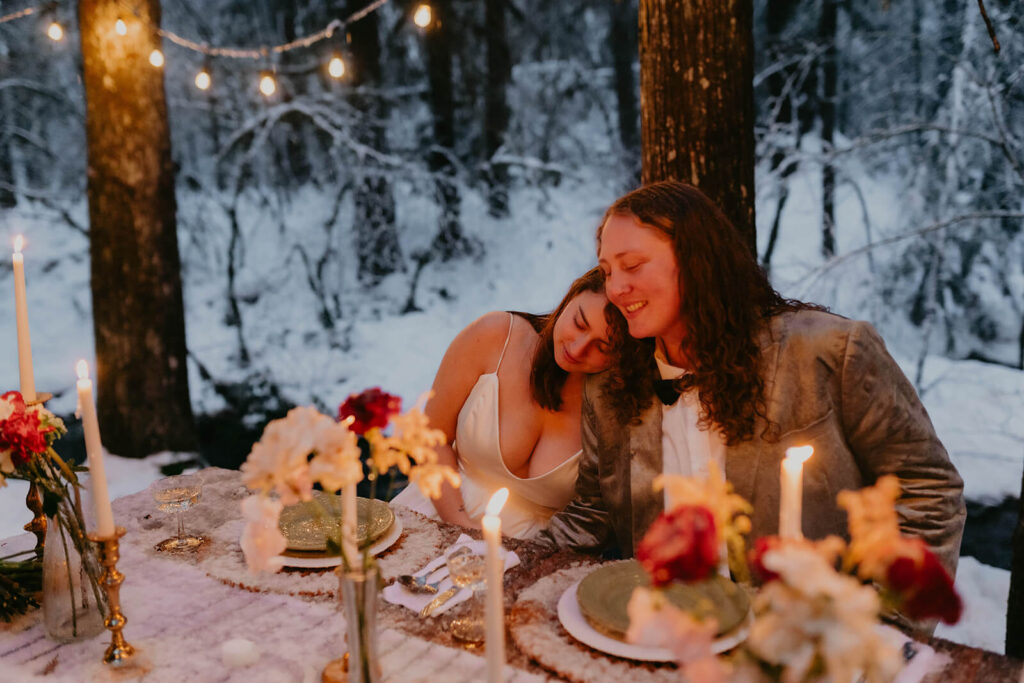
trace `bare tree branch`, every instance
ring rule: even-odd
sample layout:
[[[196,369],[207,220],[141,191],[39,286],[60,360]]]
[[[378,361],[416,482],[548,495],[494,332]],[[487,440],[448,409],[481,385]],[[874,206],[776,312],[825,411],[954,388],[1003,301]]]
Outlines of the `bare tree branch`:
[[[961,215],[920,228],[898,234],[863,246],[832,258],[808,273],[801,280],[805,291],[824,274],[830,270],[851,259],[860,255],[869,253],[875,249],[893,244],[915,237],[932,233],[957,224],[977,220],[1012,218],[1017,219],[1024,219],[1024,213],[1008,211],[988,211]]]
[[[997,37],[992,23],[986,11],[983,0],[978,0],[978,4],[981,15],[983,18],[993,45],[994,52],[998,54],[1000,51],[1001,47]]]

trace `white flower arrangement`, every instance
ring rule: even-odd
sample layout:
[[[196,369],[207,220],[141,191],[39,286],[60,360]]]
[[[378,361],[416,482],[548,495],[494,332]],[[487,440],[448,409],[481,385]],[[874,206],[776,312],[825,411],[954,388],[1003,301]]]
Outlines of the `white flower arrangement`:
[[[417,404],[405,414],[398,414],[401,400],[375,388],[350,397],[339,409],[339,422],[310,407],[294,408],[283,418],[270,422],[241,468],[243,483],[259,494],[242,502],[246,523],[240,542],[250,571],[278,571],[282,565],[281,553],[286,549],[286,541],[277,524],[284,505],[313,500],[314,484],[331,493],[357,484],[365,478],[358,439],[364,437],[370,446],[369,477],[373,487],[378,477],[395,466],[429,497],[437,498],[445,481],[457,487],[460,482],[459,475],[450,467],[438,463],[434,447],[446,441],[443,431],[430,428],[428,419]],[[342,556],[347,569],[355,560]],[[343,529],[356,527],[353,523],[338,526]],[[369,561],[364,547],[363,567]],[[390,422],[391,434],[383,432]]]

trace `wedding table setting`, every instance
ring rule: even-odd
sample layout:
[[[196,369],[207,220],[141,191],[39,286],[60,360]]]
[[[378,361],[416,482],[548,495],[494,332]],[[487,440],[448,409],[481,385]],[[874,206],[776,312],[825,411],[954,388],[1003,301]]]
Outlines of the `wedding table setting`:
[[[963,608],[951,577],[923,540],[901,535],[895,506],[900,487],[894,476],[836,498],[849,517],[849,538],[806,539],[801,531],[803,463],[814,454],[810,445],[789,448],[780,464],[779,535],[749,540],[751,505],[736,494],[713,462],[704,477],[661,476],[667,505],[637,545],[635,560],[608,561],[502,536],[502,513],[510,491],[494,490],[476,532],[377,499],[377,482],[396,469],[431,499],[446,485],[459,486],[460,474],[436,456],[446,434],[431,427],[420,402],[403,413],[400,399],[375,387],[351,396],[330,417],[311,407],[298,407],[268,424],[239,471],[211,468],[158,480],[146,490],[111,502],[91,381],[85,361],[78,363],[76,386],[88,464],[66,463],[53,447],[67,429],[34,389],[19,242],[14,265],[22,390],[0,394],[0,489],[9,477],[30,482],[26,506],[36,515],[23,534],[0,542],[0,681],[389,681],[797,681],[1024,681],[1022,662],[939,639],[909,636],[881,621],[888,611],[914,623],[956,622]],[[370,495],[356,495],[361,482]]]
[[[127,638],[146,661],[142,680],[318,681],[327,662],[345,651],[345,624],[336,607],[338,582],[331,568],[288,568],[276,573],[249,573],[238,540],[243,522],[238,503],[249,494],[237,470],[201,470],[202,490],[198,503],[186,513],[188,529],[209,539],[194,552],[168,553],[155,550],[155,545],[174,533],[175,519],[157,510],[152,488],[114,501],[113,516],[126,529],[119,566],[126,577],[121,592]],[[502,670],[504,681],[680,680],[676,665],[606,654],[575,639],[560,621],[558,606],[571,586],[607,562],[565,551],[539,558],[528,541],[504,539],[504,546],[520,555],[520,562],[506,572],[503,600],[507,611],[507,662]],[[429,618],[387,599],[386,593],[397,586],[396,578],[433,562],[468,532],[397,506],[392,511],[403,527],[400,537],[376,556],[386,584],[378,620],[382,681],[486,680],[486,661],[479,647],[461,645],[447,630],[448,623],[465,611],[465,602]],[[103,636],[62,645],[47,638],[39,609],[0,626],[0,681],[72,681],[117,679],[102,662]],[[1022,671],[1019,661],[934,638],[921,643],[937,652],[922,680],[1019,681]],[[35,538],[28,534],[0,541],[0,554],[31,545]]]

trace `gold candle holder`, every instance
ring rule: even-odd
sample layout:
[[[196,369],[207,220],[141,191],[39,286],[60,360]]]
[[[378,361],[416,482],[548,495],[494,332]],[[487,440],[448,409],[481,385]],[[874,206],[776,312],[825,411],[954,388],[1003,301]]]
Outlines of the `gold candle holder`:
[[[111,633],[112,639],[102,660],[113,667],[122,667],[130,663],[135,653],[135,648],[125,641],[122,631],[127,621],[120,609],[119,594],[120,588],[125,576],[117,570],[116,565],[119,558],[119,539],[127,533],[123,527],[117,526],[112,537],[101,537],[95,534],[89,534],[89,539],[98,545],[100,563],[104,568],[100,582],[108,596],[108,615],[103,623]]]
[[[42,496],[35,481],[30,483],[28,492],[26,496],[26,506],[34,515],[32,520],[22,527],[26,531],[35,534],[37,540],[36,541],[35,551],[40,560],[43,555],[47,525],[47,520],[43,512]]]

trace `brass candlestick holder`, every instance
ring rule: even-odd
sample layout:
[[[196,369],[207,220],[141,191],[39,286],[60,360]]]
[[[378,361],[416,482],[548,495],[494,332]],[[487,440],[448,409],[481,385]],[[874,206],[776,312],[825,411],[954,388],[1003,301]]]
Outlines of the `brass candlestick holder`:
[[[89,534],[89,539],[98,545],[100,563],[104,567],[100,582],[108,596],[108,615],[103,623],[111,633],[112,639],[105,653],[103,662],[115,667],[123,667],[130,663],[135,653],[135,648],[125,641],[122,631],[127,621],[120,609],[119,594],[120,588],[125,576],[117,570],[116,565],[119,558],[119,539],[127,533],[123,527],[117,526],[112,537],[101,537],[96,534]]]
[[[28,492],[26,496],[26,506],[34,515],[32,520],[22,527],[26,531],[35,534],[37,540],[35,548],[36,555],[41,559],[43,555],[47,525],[47,520],[43,512],[42,496],[34,480],[29,486]]]

